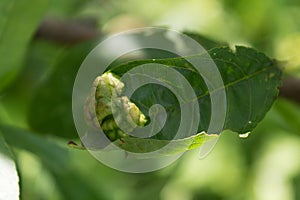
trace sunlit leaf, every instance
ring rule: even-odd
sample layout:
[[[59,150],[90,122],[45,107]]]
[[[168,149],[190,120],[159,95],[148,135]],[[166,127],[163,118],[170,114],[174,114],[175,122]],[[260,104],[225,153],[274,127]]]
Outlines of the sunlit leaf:
[[[19,179],[15,163],[13,159],[13,156],[8,146],[5,142],[1,132],[0,130],[0,199],[18,200],[19,198]]]

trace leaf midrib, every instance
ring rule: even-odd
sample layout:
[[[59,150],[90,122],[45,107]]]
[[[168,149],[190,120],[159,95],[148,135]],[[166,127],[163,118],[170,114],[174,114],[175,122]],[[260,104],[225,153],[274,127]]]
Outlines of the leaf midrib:
[[[268,70],[268,69],[272,67],[272,65],[269,66],[257,71],[256,72],[249,75],[247,75],[241,78],[234,81],[230,82],[226,84],[222,87],[220,87],[212,91],[211,92],[211,93],[216,92],[222,89],[226,89],[245,80],[248,80],[263,72]],[[209,91],[207,90],[205,93],[199,96],[197,96],[197,99],[203,98],[204,97],[208,95],[209,95]],[[219,59],[223,62],[228,62],[226,61]]]

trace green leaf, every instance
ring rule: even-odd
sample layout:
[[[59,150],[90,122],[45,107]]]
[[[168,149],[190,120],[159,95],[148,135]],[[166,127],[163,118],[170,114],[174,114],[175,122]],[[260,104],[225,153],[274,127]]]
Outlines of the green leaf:
[[[300,175],[296,176],[298,177],[293,178],[293,182],[292,180],[293,184],[294,193],[295,195],[295,199],[300,199]]]
[[[33,0],[29,2],[26,0],[1,0],[0,5],[0,53],[1,57],[0,64],[0,91],[13,80],[19,71],[21,67],[22,60],[26,51],[26,48],[44,13],[47,7],[49,0]]]
[[[15,200],[19,199],[19,179],[12,153],[11,152],[2,135],[1,130],[0,132],[0,199],[6,199]]]
[[[278,88],[280,85],[281,72],[277,65],[276,61],[270,59],[266,56],[253,49],[244,47],[236,47],[235,53],[229,47],[221,47],[210,50],[209,53],[216,64],[223,79],[225,89],[227,98],[227,113],[223,130],[228,129],[241,134],[252,131],[263,118],[271,107],[278,94]],[[209,125],[211,113],[210,106],[210,95],[203,79],[184,58],[177,58],[173,59],[149,60],[136,61],[119,66],[110,70],[114,73],[121,76],[129,70],[139,65],[153,62],[163,64],[178,71],[187,79],[197,95],[200,108],[200,120],[198,132],[207,131]],[[162,140],[171,140],[176,132],[180,118],[180,108],[174,95],[166,88],[156,85],[151,84],[142,87],[135,91],[131,99],[141,110],[144,114],[148,113],[150,107],[154,104],[158,104],[162,105],[166,108],[168,115],[167,122],[162,130],[151,139]],[[157,149],[161,143],[157,141]]]
[[[49,8],[49,13],[52,15],[50,16],[68,17],[73,15],[77,13],[76,12],[80,11],[80,8],[84,7],[84,5],[89,1],[85,0],[63,0],[65,1],[57,0],[52,0],[50,5]]]
[[[294,133],[299,134],[300,126],[300,109],[299,105],[287,100],[280,98],[282,99],[278,99],[274,105],[274,112],[276,112],[272,115],[277,117],[272,121],[276,121],[277,120],[276,124],[280,126],[280,127],[285,129],[291,133],[293,132]]]
[[[80,175],[70,160],[68,149],[61,146],[52,141],[23,129],[17,128],[12,126],[8,126],[0,125],[0,131],[2,131],[4,137],[9,145],[16,147],[20,149],[28,151],[34,154],[39,157],[43,165],[50,171],[53,176],[62,195],[67,199],[81,200],[82,199],[106,199],[103,195],[97,192],[89,186],[89,179],[86,179]]]
[[[0,102],[0,121],[3,123],[7,123],[5,124],[9,123],[13,123],[12,122],[8,115],[7,111],[3,105],[2,106],[2,102]]]
[[[31,42],[26,53],[26,58],[21,66],[23,66],[21,74],[17,77],[18,81],[13,82],[0,98],[0,119],[1,123],[6,124],[13,124],[20,127],[27,127],[27,118],[30,101],[31,101],[36,91],[40,86],[52,70],[53,66],[60,54],[67,47],[59,46],[46,41],[36,40]]]
[[[74,47],[65,49],[57,60],[53,69],[53,71],[41,85],[34,95],[29,107],[28,121],[31,128],[38,133],[55,135],[67,138],[77,138],[77,133],[74,124],[72,114],[72,98],[73,84],[78,70],[85,57],[94,45],[90,42],[78,45]]]

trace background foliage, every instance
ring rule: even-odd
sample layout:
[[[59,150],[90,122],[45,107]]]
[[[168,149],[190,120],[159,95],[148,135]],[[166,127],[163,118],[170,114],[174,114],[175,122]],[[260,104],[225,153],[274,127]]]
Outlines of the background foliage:
[[[64,0],[37,0],[31,1],[21,0],[5,1],[0,2],[0,129],[7,145],[1,137],[0,149],[5,149],[9,158],[15,160],[19,175],[21,199],[161,199],[165,200],[174,199],[219,199],[284,200],[300,199],[300,106],[284,99],[278,99],[265,118],[246,140],[230,132],[224,132],[212,153],[204,160],[197,160],[198,150],[189,152],[171,166],[156,172],[145,174],[127,174],[115,171],[99,163],[88,152],[71,149],[66,145],[69,139],[77,136],[72,119],[71,107],[72,81],[82,60],[99,38],[127,29],[148,26],[164,26],[181,30],[198,32],[233,45],[240,44],[254,47],[270,56],[289,62],[285,69],[286,75],[300,76],[300,21],[300,2],[296,0],[235,1],[231,0],[189,0],[185,1],[167,0],[142,1],[138,0]],[[35,33],[43,19],[52,19],[70,22],[81,22],[88,27],[95,27],[100,36],[93,40],[73,43],[44,38]],[[0,176],[4,168],[0,161]],[[0,185],[6,181],[1,179]]]

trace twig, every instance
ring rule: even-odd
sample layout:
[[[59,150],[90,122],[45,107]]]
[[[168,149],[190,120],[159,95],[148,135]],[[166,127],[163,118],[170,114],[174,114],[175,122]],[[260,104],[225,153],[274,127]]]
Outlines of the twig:
[[[280,97],[282,97],[300,104],[300,79],[298,79],[294,77],[288,77],[284,79],[283,80],[283,84],[280,89],[280,94],[279,92]]]
[[[35,38],[40,38],[51,41],[59,43],[73,45],[81,42],[89,40],[94,39],[100,36],[100,33],[97,31],[96,26],[96,21],[92,19],[78,20],[74,21],[65,21],[53,19],[48,18],[50,19],[47,19],[43,20],[35,34]]]

